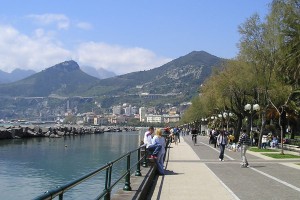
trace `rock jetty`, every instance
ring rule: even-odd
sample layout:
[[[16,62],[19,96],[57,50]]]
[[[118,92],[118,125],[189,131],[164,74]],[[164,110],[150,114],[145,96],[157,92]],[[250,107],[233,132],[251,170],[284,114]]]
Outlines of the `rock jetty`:
[[[93,127],[68,126],[55,126],[51,127],[35,126],[31,125],[33,126],[16,126],[4,127],[0,127],[0,139],[16,139],[25,138],[42,137],[46,137],[57,138],[70,135],[96,134],[102,133],[104,132],[103,128]]]

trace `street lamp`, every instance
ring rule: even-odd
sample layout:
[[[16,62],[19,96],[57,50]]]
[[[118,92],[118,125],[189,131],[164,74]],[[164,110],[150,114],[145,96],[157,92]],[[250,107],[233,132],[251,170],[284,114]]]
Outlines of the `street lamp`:
[[[225,120],[226,124],[226,131],[228,131],[229,125],[230,116],[231,118],[233,115],[233,113],[226,111],[220,114],[217,115],[219,116],[217,117],[222,118],[222,129],[223,127],[223,118]]]
[[[249,111],[250,115],[250,122],[251,132],[253,128],[252,120],[253,114],[252,116],[253,111],[258,111],[260,108],[261,107],[257,104],[246,104],[244,107],[245,111]]]
[[[229,126],[229,122],[231,117],[233,117],[233,113],[229,112],[226,112],[226,110],[223,114],[223,116],[226,122],[226,130],[228,133]]]
[[[211,116],[210,118],[212,121],[213,128],[215,125],[215,121],[217,118],[217,116]]]
[[[201,121],[202,121],[201,126],[201,133],[203,136],[207,128],[207,118],[202,118]]]

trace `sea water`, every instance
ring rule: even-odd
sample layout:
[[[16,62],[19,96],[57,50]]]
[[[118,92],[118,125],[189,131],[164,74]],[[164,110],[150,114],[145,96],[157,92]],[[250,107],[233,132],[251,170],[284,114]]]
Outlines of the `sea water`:
[[[0,140],[0,199],[18,200],[23,199],[32,199],[44,193],[45,191],[53,189],[58,186],[63,185],[81,177],[99,168],[109,162],[114,160],[128,152],[138,147],[143,135],[144,130],[142,128],[140,131],[132,132],[107,133],[99,134],[91,134],[74,136],[70,136],[59,138],[36,138],[24,139]],[[104,172],[89,181],[76,187],[66,194],[64,199],[93,199],[104,190],[105,172]],[[116,179],[119,173],[124,171],[125,160],[113,170],[112,178]]]

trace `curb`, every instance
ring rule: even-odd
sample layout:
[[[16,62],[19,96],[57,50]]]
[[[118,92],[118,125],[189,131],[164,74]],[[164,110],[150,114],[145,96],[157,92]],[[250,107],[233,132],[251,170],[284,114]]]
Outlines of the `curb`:
[[[146,167],[141,169],[141,173],[146,175],[138,176],[132,175],[131,178],[131,184],[132,190],[130,191],[124,191],[123,189],[119,189],[116,193],[112,195],[111,199],[114,200],[134,199],[135,200],[145,200],[151,188],[151,186],[156,175],[156,165],[154,164],[149,163],[150,167]]]

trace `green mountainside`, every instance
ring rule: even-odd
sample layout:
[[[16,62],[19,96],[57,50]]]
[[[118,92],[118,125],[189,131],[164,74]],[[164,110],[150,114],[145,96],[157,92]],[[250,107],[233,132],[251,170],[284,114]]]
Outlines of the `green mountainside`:
[[[87,92],[86,95],[92,96],[105,95],[107,98],[116,95],[125,97],[130,95],[130,97],[144,93],[169,95],[176,94],[177,101],[189,101],[193,96],[197,95],[198,88],[211,73],[214,67],[219,67],[223,59],[217,57],[203,51],[195,51],[178,58],[157,68],[151,69],[151,70],[135,72],[127,74],[106,79],[100,80],[98,85]],[[108,100],[112,102],[112,99]]]
[[[4,98],[25,97],[61,97],[70,98],[78,96],[85,97],[92,97],[103,106],[108,107],[116,104],[125,102],[134,104],[138,106],[148,104],[162,104],[170,102],[175,104],[190,100],[193,96],[197,95],[198,88],[211,73],[214,67],[219,67],[223,60],[204,51],[195,51],[172,61],[154,69],[130,73],[106,79],[98,79],[83,72],[75,61],[66,61],[41,71],[22,80],[6,84],[0,84],[0,97]],[[142,95],[147,94],[153,95],[151,97]]]
[[[1,96],[22,97],[46,97],[53,94],[67,96],[75,96],[80,94],[89,89],[93,86],[97,84],[99,80],[96,78],[88,75],[80,70],[79,65],[74,61],[67,61],[46,69],[19,81],[7,84],[0,84],[0,92]]]
[[[111,88],[110,93],[114,95],[119,94],[132,93],[139,92],[158,93],[162,94],[174,92],[177,93],[184,93],[189,92],[190,88],[185,87],[199,87],[202,82],[210,75],[213,67],[217,67],[223,59],[211,55],[203,51],[197,52],[195,51],[176,59],[160,67],[145,71],[134,72],[127,74],[106,79],[100,80],[98,87],[98,93],[103,94],[107,94],[106,90],[102,87],[107,87]]]

